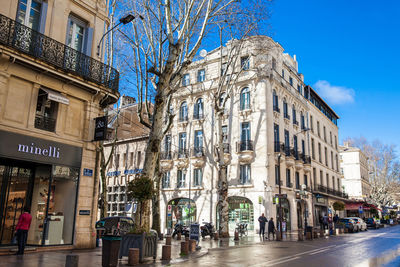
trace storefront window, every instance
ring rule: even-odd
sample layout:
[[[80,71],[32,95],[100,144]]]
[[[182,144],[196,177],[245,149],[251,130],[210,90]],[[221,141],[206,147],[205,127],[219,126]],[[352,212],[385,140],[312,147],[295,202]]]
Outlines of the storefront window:
[[[75,209],[78,177],[79,177],[79,168],[74,168],[58,166],[53,166],[53,179],[50,188],[50,198],[48,210],[47,225],[47,229],[45,243],[47,245],[68,244],[72,244],[74,220],[75,218]]]
[[[196,222],[196,205],[194,201],[187,198],[179,198],[177,199],[172,200],[168,203],[167,210],[167,228],[173,228],[176,223],[180,223],[184,225],[190,225],[190,223]]]
[[[228,197],[229,209],[228,213],[229,217],[229,229],[231,232],[235,230],[237,223],[243,223],[247,224],[247,230],[254,230],[254,210],[252,202],[248,199],[244,197],[240,197],[234,196],[234,197]],[[219,226],[219,215],[218,217],[219,205],[217,208],[217,229]]]
[[[280,199],[281,203],[282,211],[282,218],[283,216],[282,224],[282,228],[284,232],[289,230],[290,232],[291,228],[290,211],[289,203],[287,199]],[[279,226],[279,205],[276,205],[277,211],[276,227],[278,228]]]

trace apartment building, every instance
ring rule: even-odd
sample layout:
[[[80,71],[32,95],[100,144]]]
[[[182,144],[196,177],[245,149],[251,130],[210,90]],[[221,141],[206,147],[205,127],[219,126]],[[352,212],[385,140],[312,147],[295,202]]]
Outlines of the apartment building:
[[[340,156],[340,169],[342,182],[344,190],[349,196],[350,199],[357,200],[366,200],[370,194],[371,186],[369,179],[368,159],[363,152],[359,149],[355,147],[351,147],[348,143],[344,143],[344,146],[339,146]]]
[[[337,146],[332,145],[328,146],[329,142],[337,142],[338,130],[336,123],[338,117],[322,100],[315,91],[305,84],[303,75],[299,73],[296,57],[285,53],[283,47],[268,37],[256,36],[247,39],[237,64],[231,68],[232,75],[240,75],[227,101],[222,129],[224,142],[224,158],[229,163],[227,171],[229,186],[229,230],[234,231],[237,222],[247,223],[250,231],[256,232],[258,227],[257,218],[262,213],[277,219],[279,212],[276,198],[281,184],[281,193],[286,197],[280,199],[282,208],[283,226],[284,231],[296,230],[315,223],[313,218],[314,208],[313,186],[318,184],[314,180],[313,172],[321,171],[329,174],[329,188],[340,190],[341,186],[338,179],[337,167],[333,168],[329,159],[328,165],[311,158],[312,139],[316,142],[311,123],[318,123],[321,131],[325,128],[326,136],[318,137],[322,154],[337,156]],[[205,58],[192,64],[189,71],[183,75],[182,86],[174,98],[170,111],[176,114],[171,129],[163,141],[160,166],[164,173],[162,187],[161,215],[163,229],[172,228],[175,223],[206,222],[210,221],[218,225],[218,173],[215,147],[217,143],[218,131],[216,117],[213,107],[216,80],[224,72],[226,55],[221,62],[221,49],[215,49],[207,54]],[[325,191],[323,196],[337,198],[333,191]],[[323,110],[319,107],[320,103],[324,103]],[[335,177],[335,182],[331,183],[331,177]],[[326,201],[327,210],[331,202]]]
[[[119,73],[114,69],[102,63],[102,59],[96,55],[96,47],[109,24],[105,1],[57,0],[3,0],[0,6],[0,245],[10,245],[18,218],[25,206],[29,207],[33,218],[27,240],[28,245],[39,246],[49,246],[54,245],[81,248],[90,248],[95,246],[95,228],[97,203],[98,183],[95,166],[96,150],[93,140],[94,118],[103,115],[103,109],[109,104],[116,102],[119,96],[118,89]]]
[[[104,144],[104,149],[106,160],[109,156],[113,150],[107,172],[107,190],[108,216],[131,216],[136,210],[136,206],[132,202],[128,202],[126,193],[127,185],[130,181],[134,179],[136,175],[142,172],[149,133],[149,129],[140,123],[137,113],[138,104],[134,98],[127,96],[122,96],[120,101],[121,105],[117,108],[113,109],[108,112],[111,119],[110,128],[116,129],[117,139],[114,150],[111,149],[114,144],[114,137],[111,137],[109,142]]]

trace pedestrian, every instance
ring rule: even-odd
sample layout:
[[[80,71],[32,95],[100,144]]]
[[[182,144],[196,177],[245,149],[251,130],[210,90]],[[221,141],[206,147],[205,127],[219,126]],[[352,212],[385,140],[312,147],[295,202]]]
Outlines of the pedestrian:
[[[265,225],[268,220],[267,219],[264,215],[264,213],[262,213],[262,215],[258,218],[260,229],[259,235],[263,237],[264,239],[265,233]]]
[[[323,220],[324,230],[327,229],[328,229],[328,217],[326,214],[323,216]]]
[[[30,214],[30,210],[28,207],[24,207],[24,213],[21,214],[18,221],[16,228],[16,233],[18,245],[18,250],[17,255],[23,255],[25,247],[27,240],[28,233],[30,226],[32,218]]]
[[[271,217],[268,223],[268,239],[270,239],[270,235],[272,232],[273,239],[275,239],[275,226],[273,220],[273,218]]]

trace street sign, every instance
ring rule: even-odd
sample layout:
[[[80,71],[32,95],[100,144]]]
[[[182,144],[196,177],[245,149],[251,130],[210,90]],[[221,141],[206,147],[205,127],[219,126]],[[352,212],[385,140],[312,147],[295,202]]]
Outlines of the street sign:
[[[95,118],[95,126],[94,137],[94,141],[99,141],[106,140],[107,136],[107,126],[108,120],[107,116],[101,116],[103,117],[99,117]]]
[[[275,197],[285,199],[287,198],[287,194],[275,194]]]
[[[193,224],[191,224],[190,227],[189,239],[196,240],[198,243],[199,241],[200,229],[200,225],[195,223]]]

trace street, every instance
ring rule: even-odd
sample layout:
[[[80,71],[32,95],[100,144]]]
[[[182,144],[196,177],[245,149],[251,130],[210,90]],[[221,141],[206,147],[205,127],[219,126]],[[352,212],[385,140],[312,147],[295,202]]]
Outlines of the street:
[[[364,232],[344,235],[322,239],[317,239],[312,241],[296,242],[274,242],[266,241],[262,244],[238,248],[227,248],[212,250],[209,251],[208,255],[174,266],[250,266],[254,267],[259,266],[305,266],[309,267],[316,266],[332,267],[335,266],[349,266],[362,267],[383,266],[387,267],[400,266],[400,226],[365,231]]]

